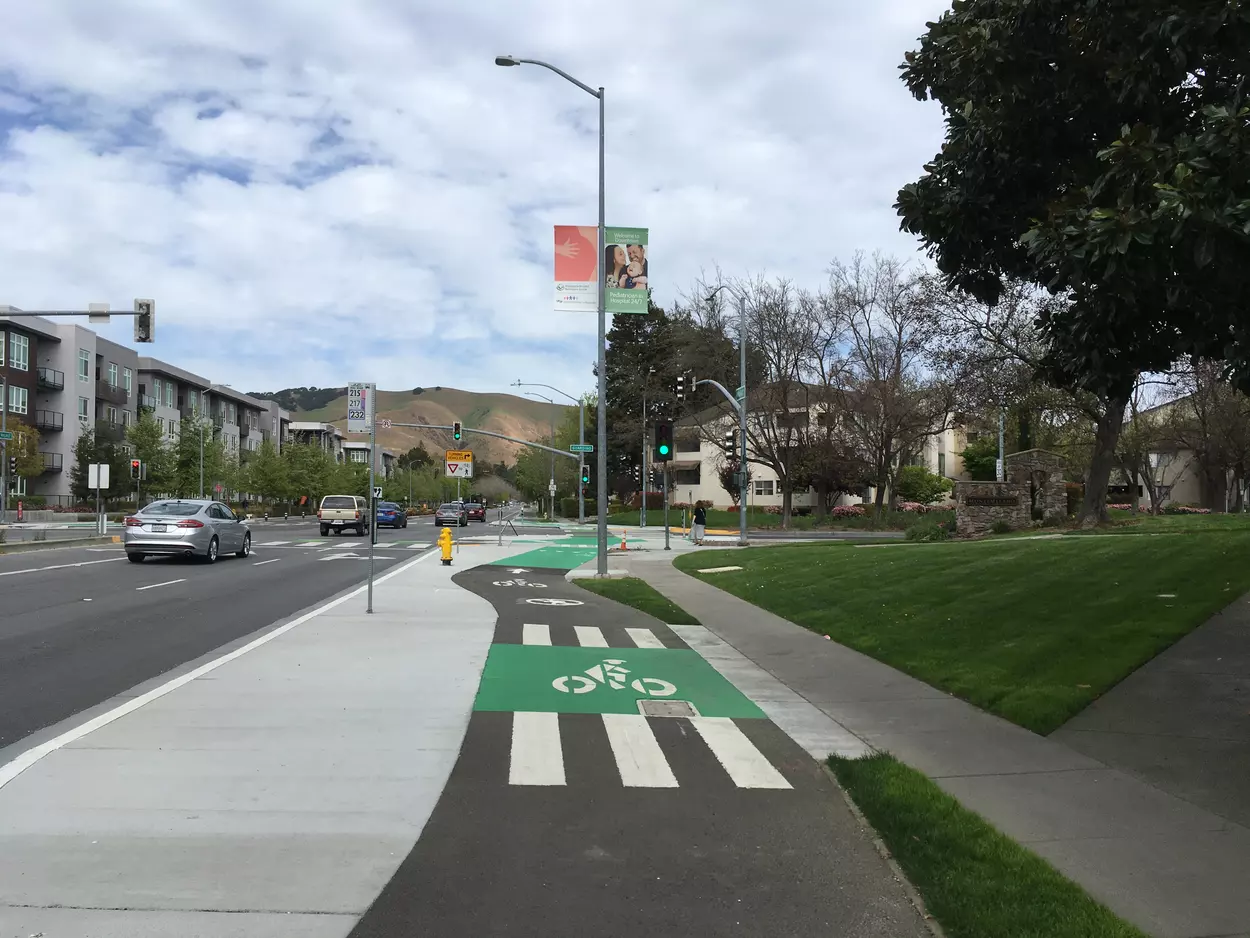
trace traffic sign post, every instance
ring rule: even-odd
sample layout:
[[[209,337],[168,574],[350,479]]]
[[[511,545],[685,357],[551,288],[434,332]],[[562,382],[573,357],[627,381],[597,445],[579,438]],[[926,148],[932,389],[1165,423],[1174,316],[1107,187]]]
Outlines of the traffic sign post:
[[[376,384],[369,382],[353,382],[348,384],[348,433],[368,432],[370,436],[369,447],[369,488],[371,496],[375,489],[376,437]],[[370,498],[369,537],[369,568],[367,588],[367,614],[373,614],[372,604],[374,573],[374,546],[376,542],[376,500]]]
[[[110,485],[110,465],[106,463],[88,465],[88,488],[96,491],[96,522],[97,534],[101,536],[105,535],[107,519],[102,510],[102,490],[108,489]]]

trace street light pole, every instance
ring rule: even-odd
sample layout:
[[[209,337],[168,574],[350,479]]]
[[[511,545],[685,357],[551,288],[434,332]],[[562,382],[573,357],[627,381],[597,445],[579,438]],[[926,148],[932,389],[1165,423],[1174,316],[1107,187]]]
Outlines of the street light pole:
[[[597,99],[599,104],[598,205],[598,249],[596,267],[598,271],[597,308],[598,341],[596,370],[597,376],[597,488],[597,576],[607,577],[607,505],[608,495],[607,472],[606,385],[606,290],[605,272],[602,267],[606,244],[605,229],[605,92],[602,86],[594,89],[555,66],[539,60],[523,59],[512,56],[496,56],[495,63],[500,66],[514,66],[524,64],[535,64],[554,72]]]
[[[547,384],[527,382],[517,379],[511,386],[521,387],[523,386],[542,387],[561,395],[578,404],[579,408],[579,445],[585,446],[585,405],[584,398],[576,398],[566,392]],[[585,452],[579,452],[578,500],[579,524],[585,524],[584,488],[581,483],[581,477],[585,462]],[[553,434],[553,447],[554,445],[554,432]]]
[[[548,492],[548,521],[553,520],[554,486],[554,451],[550,456],[550,478]],[[554,449],[555,443],[555,414],[554,407],[556,407],[554,400],[535,392],[525,392],[527,396],[532,396],[545,401],[554,406],[551,415],[551,430],[550,443]]]

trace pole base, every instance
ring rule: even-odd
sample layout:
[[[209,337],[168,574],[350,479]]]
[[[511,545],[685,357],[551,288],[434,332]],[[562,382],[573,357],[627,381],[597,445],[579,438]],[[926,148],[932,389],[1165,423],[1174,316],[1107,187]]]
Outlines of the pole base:
[[[442,559],[442,564],[446,566],[450,566],[452,562],[450,559]]]

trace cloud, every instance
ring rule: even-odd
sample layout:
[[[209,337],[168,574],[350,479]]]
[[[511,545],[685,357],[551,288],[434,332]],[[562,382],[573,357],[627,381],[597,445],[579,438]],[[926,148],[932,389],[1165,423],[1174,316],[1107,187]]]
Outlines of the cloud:
[[[393,388],[440,384],[488,391],[534,375],[577,394],[593,385],[595,317],[551,311],[550,226],[595,223],[598,107],[594,99],[539,67],[496,68],[492,57],[507,53],[548,60],[606,92],[609,223],[651,228],[652,284],[661,305],[669,304],[705,269],[785,275],[815,286],[830,260],[861,248],[911,256],[917,245],[898,231],[893,196],[940,146],[938,108],[913,102],[898,79],[897,63],[945,3],[908,0],[852,5],[793,0],[780,9],[743,0],[707,5],[645,0],[610,8],[566,0],[469,4],[376,0],[344,4],[320,0],[111,0],[107,3],[46,0],[0,10],[0,258],[5,302],[33,310],[153,295],[158,303],[158,356],[238,387],[327,386],[365,379]],[[120,322],[105,333],[126,340],[130,324]]]

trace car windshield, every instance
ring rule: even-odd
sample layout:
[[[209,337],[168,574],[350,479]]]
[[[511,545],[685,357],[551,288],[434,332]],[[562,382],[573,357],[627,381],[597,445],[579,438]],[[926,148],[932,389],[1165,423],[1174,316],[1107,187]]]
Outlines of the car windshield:
[[[470,503],[466,505],[466,509],[474,510],[482,508],[481,504],[477,503]]]
[[[153,515],[179,517],[189,517],[199,513],[203,506],[197,503],[172,501],[154,503],[142,509],[141,513],[147,515]]]
[[[457,504],[453,503],[446,503],[441,506],[439,510],[442,511],[459,511],[461,507]]]
[[[393,511],[398,510],[399,506],[393,503],[386,502],[382,502],[378,504],[379,510],[386,510]]]
[[[334,509],[355,508],[355,499],[349,496],[328,496],[323,500],[321,508],[326,509]]]

